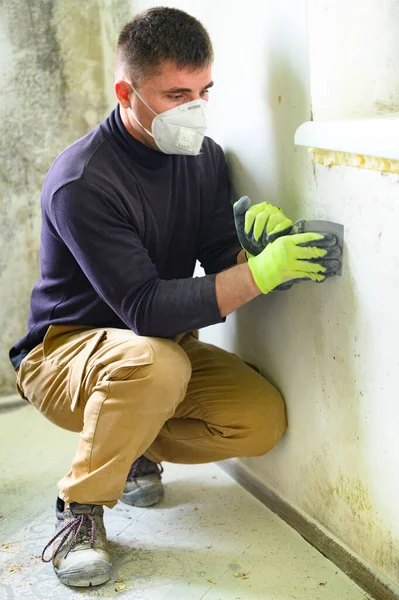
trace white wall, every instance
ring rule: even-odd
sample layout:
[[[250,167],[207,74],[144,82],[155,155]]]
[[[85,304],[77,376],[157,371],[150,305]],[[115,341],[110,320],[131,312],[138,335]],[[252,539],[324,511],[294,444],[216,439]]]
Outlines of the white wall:
[[[398,49],[399,31],[399,0],[308,0],[309,30],[313,113],[316,119],[335,118],[360,117],[399,112],[399,53]]]
[[[398,456],[399,322],[397,307],[399,284],[397,225],[399,221],[398,177],[346,168],[313,166],[305,150],[292,146],[295,128],[311,115],[305,3],[286,0],[278,3],[247,3],[245,12],[230,2],[218,2],[212,10],[199,13],[214,38],[216,50],[215,86],[211,101],[212,135],[226,147],[237,195],[248,193],[257,202],[265,199],[278,202],[293,217],[328,219],[346,224],[346,250],[344,276],[321,285],[301,284],[290,291],[260,298],[228,318],[227,324],[202,331],[202,338],[237,352],[244,359],[256,363],[284,394],[288,406],[289,429],[282,442],[266,457],[244,461],[260,479],[320,522],[383,573],[399,582]],[[399,102],[398,69],[397,2],[311,0],[308,5],[313,113],[320,118],[374,114],[393,111]],[[223,20],[224,10],[229,12],[228,26]]]

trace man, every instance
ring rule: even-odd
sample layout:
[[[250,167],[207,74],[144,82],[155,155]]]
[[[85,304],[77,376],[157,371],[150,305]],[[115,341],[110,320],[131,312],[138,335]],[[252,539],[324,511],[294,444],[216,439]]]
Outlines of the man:
[[[32,293],[28,332],[10,351],[20,394],[56,425],[81,434],[70,472],[60,480],[57,504],[57,533],[43,551],[43,560],[52,562],[60,581],[71,586],[99,585],[110,579],[111,565],[103,522],[103,505],[113,508],[121,496],[126,503],[144,506],[157,502],[163,495],[159,462],[199,463],[239,456],[261,456],[276,444],[286,427],[285,404],[276,389],[234,355],[199,341],[195,330],[224,320],[228,314],[261,294],[302,279],[323,280],[330,270],[328,240],[320,234],[285,235],[293,225],[280,210],[265,203],[251,209],[236,207],[237,220],[244,219],[248,239],[257,244],[262,239],[264,250],[247,258],[237,239],[230,201],[230,186],[223,152],[217,144],[205,136],[205,110],[212,81],[212,46],[207,32],[195,18],[174,8],[154,8],[139,15],[124,27],[118,40],[115,91],[119,105],[103,123],[63,152],[51,167],[43,186],[40,278]],[[205,277],[192,278],[197,258],[205,269]],[[44,554],[53,541],[54,547],[51,559]]]

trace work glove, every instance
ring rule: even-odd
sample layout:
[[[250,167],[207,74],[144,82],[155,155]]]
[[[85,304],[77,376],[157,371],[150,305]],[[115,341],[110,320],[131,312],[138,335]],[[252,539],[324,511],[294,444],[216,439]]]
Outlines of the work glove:
[[[264,250],[258,255],[249,257],[248,264],[256,284],[264,295],[280,287],[308,280],[322,282],[327,277],[335,274],[341,266],[338,259],[341,255],[341,251],[338,245],[336,236],[328,233],[324,234],[308,232],[310,233],[295,234],[283,236],[268,244]]]
[[[240,242],[247,254],[247,258],[258,254],[271,242],[275,240],[279,237],[288,234],[291,230],[294,223],[286,217],[281,209],[269,203],[265,202],[251,206],[251,202],[248,196],[243,196],[233,206],[234,217],[237,234]]]

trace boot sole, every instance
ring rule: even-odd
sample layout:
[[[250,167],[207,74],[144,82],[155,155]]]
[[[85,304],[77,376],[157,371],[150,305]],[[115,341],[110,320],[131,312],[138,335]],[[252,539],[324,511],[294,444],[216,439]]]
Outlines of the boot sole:
[[[89,573],[84,573],[77,571],[70,570],[68,571],[61,571],[54,566],[54,570],[60,582],[67,586],[78,587],[88,587],[97,586],[106,583],[111,578],[111,568],[109,564],[99,565]]]
[[[147,507],[152,506],[160,502],[164,497],[164,489],[162,484],[155,484],[153,485],[149,485],[138,489],[131,492],[124,493],[121,499],[121,501],[129,505],[137,507]]]

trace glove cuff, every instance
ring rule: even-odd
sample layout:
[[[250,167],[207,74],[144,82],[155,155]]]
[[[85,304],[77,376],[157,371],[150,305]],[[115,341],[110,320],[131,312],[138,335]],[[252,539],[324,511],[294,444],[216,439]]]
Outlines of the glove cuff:
[[[264,296],[272,291],[265,285],[265,282],[258,272],[258,266],[256,260],[257,256],[251,256],[248,260],[248,264],[254,279],[255,283]]]

